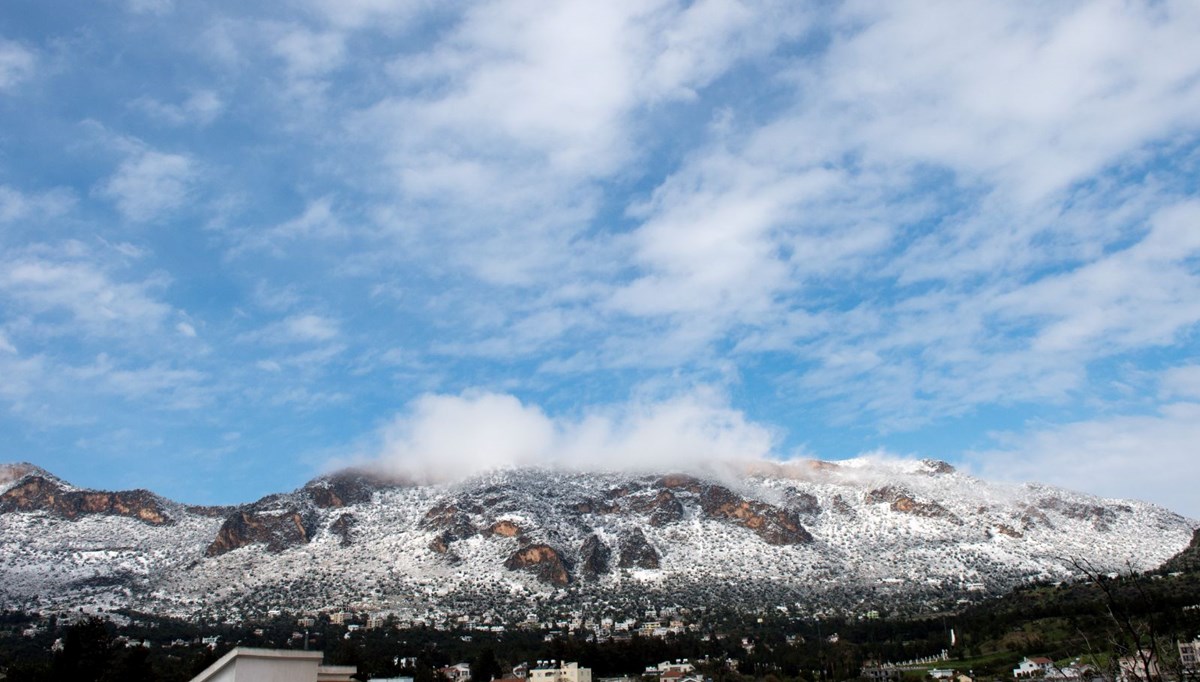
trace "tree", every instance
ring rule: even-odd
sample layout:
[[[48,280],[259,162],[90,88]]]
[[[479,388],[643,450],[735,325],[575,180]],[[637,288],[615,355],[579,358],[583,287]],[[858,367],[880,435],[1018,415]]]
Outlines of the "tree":
[[[492,648],[489,646],[481,649],[471,664],[471,678],[472,682],[491,682],[501,671]]]

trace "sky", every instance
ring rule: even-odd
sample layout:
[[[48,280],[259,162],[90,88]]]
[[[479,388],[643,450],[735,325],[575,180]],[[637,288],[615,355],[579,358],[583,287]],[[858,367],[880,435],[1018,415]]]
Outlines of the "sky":
[[[939,458],[988,479],[1045,482],[1105,496],[1145,499],[1200,519],[1200,48],[1200,5],[1192,0],[788,2],[748,0],[445,3],[422,0],[285,0],[275,3],[9,0],[0,5],[0,461],[31,461],[78,485],[109,489],[143,487],[188,503],[236,503],[295,487],[334,466],[377,461],[447,476],[512,464],[685,466],[701,459],[740,457],[843,459],[862,455]]]

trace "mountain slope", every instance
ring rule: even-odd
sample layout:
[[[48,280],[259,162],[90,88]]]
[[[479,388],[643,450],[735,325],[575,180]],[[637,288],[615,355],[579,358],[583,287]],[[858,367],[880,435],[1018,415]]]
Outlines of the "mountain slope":
[[[410,619],[445,612],[523,614],[534,604],[554,603],[612,612],[649,599],[699,605],[722,603],[748,608],[785,606],[798,612],[879,605],[919,611],[1006,590],[1024,581],[1066,578],[1072,557],[1110,568],[1154,568],[1191,541],[1193,522],[1147,503],[1101,499],[1036,484],[1016,486],[982,482],[943,463],[862,459],[840,462],[754,463],[687,474],[591,473],[533,469],[496,471],[454,484],[426,485],[364,471],[344,471],[312,481],[302,488],[230,509],[186,507],[143,491],[108,493],[75,489],[33,466],[0,468],[0,606],[43,610],[124,607],[181,615],[203,612],[235,617],[274,610],[358,609],[393,612]]]

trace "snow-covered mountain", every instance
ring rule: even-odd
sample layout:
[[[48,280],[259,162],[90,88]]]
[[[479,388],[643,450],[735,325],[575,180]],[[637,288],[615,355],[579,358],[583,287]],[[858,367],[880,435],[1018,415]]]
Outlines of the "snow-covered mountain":
[[[376,473],[349,470],[316,479],[299,490],[231,508],[185,506],[145,491],[105,492],[78,489],[31,464],[0,465],[0,607],[46,611],[125,607],[164,614],[239,617],[279,610],[358,610],[395,613],[404,618],[453,613],[522,614],[549,604],[614,612],[650,598],[683,606],[721,604],[749,609],[785,606],[798,613],[873,608],[917,611],[1002,592],[1026,580],[1068,578],[1077,559],[1106,570],[1154,568],[1189,544],[1195,522],[1145,502],[1103,499],[1046,486],[996,484],[969,476],[942,462],[863,458],[837,462],[752,463],[709,468],[702,474],[591,473],[540,469],[499,470],[452,484],[418,484]]]

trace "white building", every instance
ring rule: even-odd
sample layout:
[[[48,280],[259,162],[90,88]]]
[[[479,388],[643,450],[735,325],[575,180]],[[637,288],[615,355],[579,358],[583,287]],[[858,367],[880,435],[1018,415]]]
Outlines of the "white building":
[[[468,663],[463,662],[457,664],[439,669],[440,674],[451,682],[464,682],[470,679],[471,675],[470,667]]]
[[[1047,658],[1041,657],[1030,658],[1026,657],[1019,663],[1018,667],[1013,669],[1013,674],[1014,678],[1038,677],[1043,676],[1053,667],[1053,661]]]
[[[321,665],[323,654],[319,652],[238,647],[227,653],[194,678],[190,682],[350,682],[357,669],[353,666],[329,666]]]
[[[592,676],[591,669],[579,667],[578,663],[563,663],[556,667],[541,665],[528,671],[528,678],[529,682],[592,682]]]

